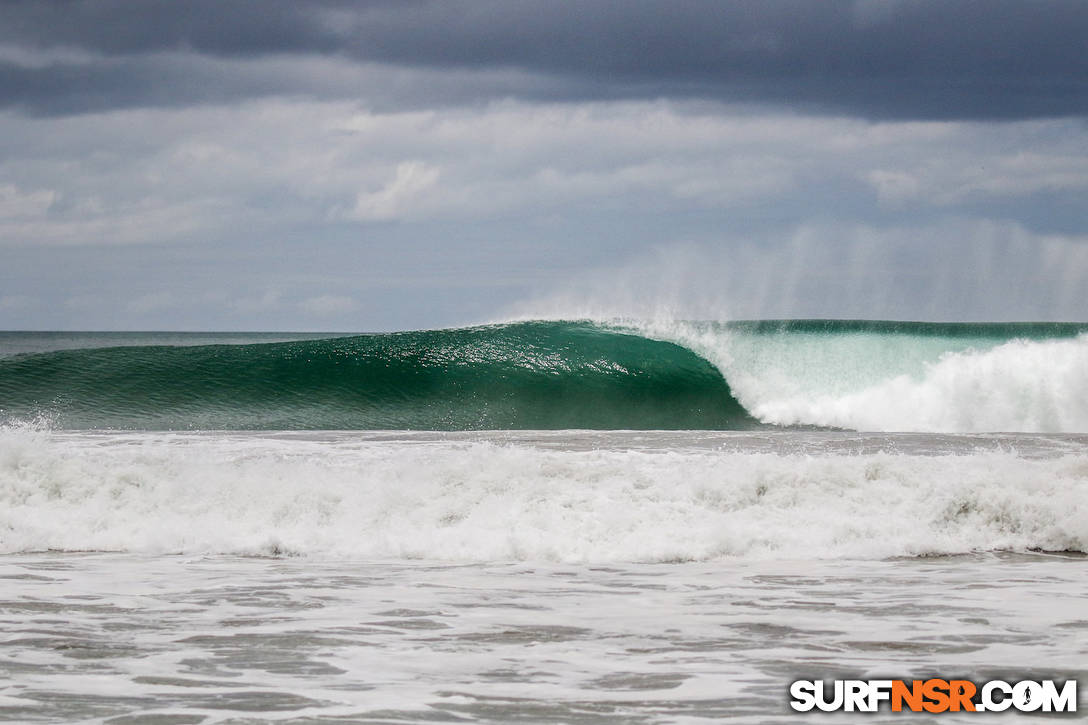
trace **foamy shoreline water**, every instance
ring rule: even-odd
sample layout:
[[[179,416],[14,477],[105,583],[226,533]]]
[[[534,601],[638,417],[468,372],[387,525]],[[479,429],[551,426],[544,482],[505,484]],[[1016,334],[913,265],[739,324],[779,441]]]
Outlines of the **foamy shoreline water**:
[[[794,560],[597,566],[513,563],[454,565],[436,562],[42,553],[0,556],[2,647],[0,661],[0,719],[13,721],[134,723],[379,722],[797,722],[788,705],[788,683],[795,679],[951,675],[973,679],[1088,679],[1088,625],[1083,606],[1088,590],[1084,558],[1037,554],[978,555],[877,561]],[[866,722],[905,722],[903,712],[866,716]],[[856,712],[814,717],[821,722],[856,722]],[[979,718],[946,713],[944,722],[975,721]]]
[[[975,679],[1088,679],[1088,576],[1088,489],[1088,436],[869,434],[827,431],[219,432],[172,433],[55,431],[23,427],[0,429],[0,720],[123,723],[384,722],[796,722],[786,696],[791,680],[945,675]],[[900,713],[882,713],[871,721],[904,722]],[[856,713],[816,719],[852,723]]]

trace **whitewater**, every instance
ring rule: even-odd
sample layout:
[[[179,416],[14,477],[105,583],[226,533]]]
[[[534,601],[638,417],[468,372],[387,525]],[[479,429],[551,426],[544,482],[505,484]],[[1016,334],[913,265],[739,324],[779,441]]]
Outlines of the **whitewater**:
[[[761,422],[781,426],[811,425],[866,431],[957,432],[1088,432],[1088,333],[1083,325],[1052,323],[1019,324],[905,323],[874,321],[813,321],[741,323],[639,322],[630,326],[648,335],[681,343],[715,364],[746,411]]]
[[[998,551],[1088,551],[1088,436],[886,436],[809,432],[791,434],[516,432],[483,434],[340,433],[336,434],[74,433],[8,429],[0,432],[0,552],[105,550],[158,554],[214,554],[355,557],[462,561],[675,562],[739,558],[878,558]]]
[[[956,676],[968,679],[1088,679],[1088,576],[1088,325],[1076,323],[953,324],[814,320],[716,322],[611,320],[524,320],[457,329],[362,335],[123,333],[0,333],[0,720],[20,722],[171,723],[308,722],[796,722],[785,695],[792,679]],[[882,712],[873,722],[905,722],[901,713]]]

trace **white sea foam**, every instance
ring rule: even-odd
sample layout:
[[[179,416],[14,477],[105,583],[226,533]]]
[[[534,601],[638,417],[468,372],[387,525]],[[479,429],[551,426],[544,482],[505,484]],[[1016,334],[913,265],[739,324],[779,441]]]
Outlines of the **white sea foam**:
[[[1088,432],[1088,335],[1065,339],[1033,340],[953,337],[871,332],[757,334],[717,325],[659,322],[636,325],[645,334],[686,345],[719,367],[739,402],[757,419],[770,424],[827,426],[866,431],[986,432],[1000,431],[1066,433]]]
[[[663,449],[557,450],[528,444],[436,437],[424,441],[388,440],[365,434],[326,437],[214,434],[81,434],[6,428],[0,432],[0,553],[50,549],[206,553],[294,553],[303,555],[467,560],[638,561],[710,560],[718,558],[881,557],[1004,549],[1088,550],[1088,454],[1033,458],[997,450],[939,456],[872,453],[863,455],[775,453],[729,450]]]
[[[899,375],[841,395],[818,394],[779,396],[765,390],[754,390],[752,412],[763,421],[780,424],[807,423],[876,431],[900,430],[954,432],[993,431],[1054,432],[1088,432],[1088,338],[1034,342],[1015,340],[988,350],[944,353],[936,362],[927,364],[921,376]]]

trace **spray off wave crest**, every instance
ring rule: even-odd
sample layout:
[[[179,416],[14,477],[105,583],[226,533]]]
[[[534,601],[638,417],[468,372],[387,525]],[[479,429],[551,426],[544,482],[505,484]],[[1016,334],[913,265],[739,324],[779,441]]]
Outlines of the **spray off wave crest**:
[[[729,558],[874,558],[1027,549],[1088,551],[1088,456],[1076,453],[1030,457],[991,447],[955,455],[766,453],[735,449],[699,450],[670,443],[662,450],[616,447],[594,450],[563,450],[485,438],[388,439],[379,434],[326,436],[62,433],[0,428],[0,553],[54,549],[170,553],[292,554],[306,556],[446,559],[467,561],[664,562]]]
[[[1088,325],[1057,323],[956,324],[865,321],[769,321],[733,324],[643,323],[644,334],[681,343],[713,362],[727,380],[733,396],[757,421],[778,426],[807,425],[865,431],[956,432],[1088,432]]]
[[[492,429],[750,429],[756,427],[827,427],[871,431],[981,432],[1088,432],[1088,325],[1056,323],[951,324],[862,321],[778,321],[714,323],[604,320],[600,321],[525,321],[467,328],[258,344],[121,347],[59,350],[0,358],[0,416],[10,421],[44,417],[63,429],[206,430],[352,429],[473,430]]]

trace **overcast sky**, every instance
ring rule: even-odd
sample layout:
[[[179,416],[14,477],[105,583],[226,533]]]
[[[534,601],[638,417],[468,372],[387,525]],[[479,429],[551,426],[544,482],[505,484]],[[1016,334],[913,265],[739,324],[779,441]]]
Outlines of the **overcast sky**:
[[[829,317],[961,320],[1088,319],[1088,1],[906,0],[691,2],[478,0],[339,2],[28,2],[0,3],[0,329],[388,330],[453,325],[522,315],[671,314],[692,318]]]

